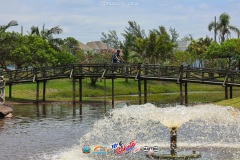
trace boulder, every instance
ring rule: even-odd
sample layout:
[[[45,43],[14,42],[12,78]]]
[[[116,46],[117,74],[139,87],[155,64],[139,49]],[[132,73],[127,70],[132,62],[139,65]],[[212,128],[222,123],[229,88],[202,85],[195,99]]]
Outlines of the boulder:
[[[0,104],[0,117],[10,117],[12,116],[11,112],[14,110],[12,108],[4,104]]]

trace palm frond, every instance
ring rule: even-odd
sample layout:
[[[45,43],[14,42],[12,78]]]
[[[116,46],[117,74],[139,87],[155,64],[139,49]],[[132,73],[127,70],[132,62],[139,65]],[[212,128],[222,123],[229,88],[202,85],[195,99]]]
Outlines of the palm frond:
[[[17,26],[18,24],[18,22],[14,20],[12,21],[11,21],[6,25],[4,25],[0,26],[0,32],[5,32],[5,30],[12,26]]]

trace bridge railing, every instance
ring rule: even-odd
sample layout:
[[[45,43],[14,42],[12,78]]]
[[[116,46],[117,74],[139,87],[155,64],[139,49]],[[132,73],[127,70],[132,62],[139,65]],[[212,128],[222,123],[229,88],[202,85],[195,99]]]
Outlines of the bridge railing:
[[[45,67],[41,68],[34,68],[34,73],[35,79],[33,80],[38,80],[53,79],[66,78],[70,77],[70,76],[72,65],[62,65],[60,66]]]
[[[18,83],[20,81],[26,82],[28,81],[32,81],[34,77],[34,70],[31,68],[22,68],[24,69],[10,70],[0,71],[0,75],[5,77],[6,83]]]
[[[189,67],[184,67],[184,69],[183,74],[184,72],[183,78],[188,80],[189,81],[195,81],[204,82],[209,81],[219,83],[223,81],[226,76],[226,70],[219,69],[207,68],[201,68],[191,67],[187,66]]]
[[[238,86],[240,86],[240,72],[237,70],[229,70],[227,73],[227,77],[229,78],[225,79],[225,83],[228,84]]]
[[[240,74],[239,70],[230,70],[207,68],[201,68],[186,66],[167,66],[152,64],[139,64],[141,63],[133,64],[111,64],[104,63],[100,64],[73,64],[57,66],[46,67],[40,68],[26,68],[14,70],[8,70],[6,71],[0,70],[0,76],[5,76],[6,84],[10,83],[14,83],[31,82],[51,79],[68,78],[94,77],[105,78],[127,78],[142,79],[165,80],[169,80],[179,82],[185,82],[208,83],[221,85],[233,85],[240,86]]]
[[[106,63],[102,64],[82,64],[74,65],[74,70],[73,75],[76,77],[82,77],[80,76],[89,77],[97,77],[106,78],[113,77],[113,76],[117,78],[118,77],[127,77],[131,78],[135,76],[137,74],[138,70],[138,64],[109,64]]]
[[[104,70],[104,64],[75,64],[72,66],[73,71],[72,76],[79,77],[100,77],[102,74]]]
[[[167,66],[159,65],[155,65],[143,64],[145,65],[141,65],[141,71],[142,69],[141,76],[142,77],[147,77],[153,79],[177,79],[179,75],[179,71],[180,67],[178,66]]]

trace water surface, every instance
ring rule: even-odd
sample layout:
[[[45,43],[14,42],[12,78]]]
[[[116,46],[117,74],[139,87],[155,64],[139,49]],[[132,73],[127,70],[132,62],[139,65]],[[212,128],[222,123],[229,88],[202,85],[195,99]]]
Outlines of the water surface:
[[[70,148],[74,145],[79,145],[79,139],[90,130],[93,126],[94,122],[99,119],[103,118],[105,112],[111,109],[110,105],[105,106],[102,104],[84,104],[82,110],[83,114],[81,116],[79,113],[79,105],[74,110],[72,104],[50,104],[48,105],[15,105],[13,108],[13,118],[8,118],[0,119],[0,143],[1,141],[0,149],[1,153],[0,160],[17,160],[40,159],[49,159],[55,152],[59,152],[59,150],[65,150],[66,148]]]
[[[171,127],[178,127],[178,136],[177,138],[178,154],[191,153],[192,149],[202,154],[201,160],[217,159],[220,160],[235,160],[240,159],[240,111],[230,107],[223,107],[209,104],[189,106],[189,107],[174,105],[163,106],[157,107],[152,104],[138,105],[132,105],[128,106],[123,103],[117,103],[113,111],[111,105],[95,104],[84,104],[81,116],[78,105],[74,107],[70,104],[28,105],[15,105],[13,108],[13,118],[0,119],[0,140],[1,160],[85,160],[100,159],[104,160],[121,159],[141,160],[146,159],[145,152],[141,150],[135,153],[116,155],[110,148],[106,156],[94,156],[91,154],[86,155],[82,153],[82,147],[87,144],[92,148],[97,145],[105,145],[110,147],[114,142],[122,142],[126,145],[133,140],[136,142],[136,148],[143,148],[143,146],[159,146],[159,154],[169,154],[169,132]]]

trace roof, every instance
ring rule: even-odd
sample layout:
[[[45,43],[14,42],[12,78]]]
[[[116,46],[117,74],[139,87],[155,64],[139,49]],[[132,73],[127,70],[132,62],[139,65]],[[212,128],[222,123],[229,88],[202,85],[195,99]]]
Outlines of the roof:
[[[115,50],[115,49],[107,45],[107,44],[100,41],[94,41],[90,42],[87,42],[87,44],[85,44],[93,49],[106,50]]]
[[[81,48],[83,50],[92,50],[94,49],[86,45],[81,42],[79,42],[79,48]]]
[[[177,41],[178,46],[177,49],[183,51],[185,51],[188,47],[191,42],[192,41]]]

